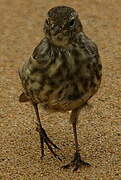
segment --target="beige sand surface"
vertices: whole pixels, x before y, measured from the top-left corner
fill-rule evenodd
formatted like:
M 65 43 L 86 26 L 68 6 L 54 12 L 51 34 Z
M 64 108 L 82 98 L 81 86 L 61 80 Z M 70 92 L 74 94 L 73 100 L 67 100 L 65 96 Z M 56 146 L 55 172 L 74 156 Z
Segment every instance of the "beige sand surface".
M 3 180 L 121 180 L 121 0 L 65 0 L 61 1 L 57 0 L 0 0 L 0 179 Z M 69 112 L 65 113 L 66 114 L 56 113 L 51 114 L 42 111 L 41 116 L 42 122 L 49 135 L 54 141 L 63 151 L 60 155 L 64 154 L 63 162 L 61 163 L 54 159 L 48 150 L 46 148 L 46 155 L 44 159 L 40 161 L 39 139 L 38 134 L 36 131 L 35 118 L 33 109 L 30 104 L 20 104 L 18 101 L 18 97 L 21 92 L 21 86 L 17 71 L 21 63 L 30 56 L 34 48 L 39 42 L 43 35 L 42 27 L 46 13 L 51 7 L 64 4 L 76 8 L 79 13 L 86 32 L 98 45 L 103 63 L 103 78 L 100 90 L 90 102 L 89 108 L 83 109 L 79 117 L 78 134 L 82 158 L 91 163 L 93 167 L 87 168 L 83 168 L 74 174 L 71 169 L 69 170 L 63 170 L 59 167 L 71 159 L 74 152 L 73 139 L 71 126 L 68 121 L 69 117 Z

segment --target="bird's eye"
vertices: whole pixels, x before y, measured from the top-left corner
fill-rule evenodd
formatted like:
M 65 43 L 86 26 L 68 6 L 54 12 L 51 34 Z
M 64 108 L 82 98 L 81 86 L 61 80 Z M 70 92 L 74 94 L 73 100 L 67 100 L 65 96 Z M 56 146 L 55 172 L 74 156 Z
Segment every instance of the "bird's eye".
M 71 27 L 75 24 L 75 20 L 73 18 L 69 23 L 69 24 Z

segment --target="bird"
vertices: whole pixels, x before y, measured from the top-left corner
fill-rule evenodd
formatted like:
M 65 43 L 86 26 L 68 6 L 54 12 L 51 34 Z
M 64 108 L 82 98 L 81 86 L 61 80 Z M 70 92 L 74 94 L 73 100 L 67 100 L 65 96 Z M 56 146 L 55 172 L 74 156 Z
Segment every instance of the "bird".
M 71 168 L 75 171 L 79 169 L 83 166 L 91 166 L 88 162 L 83 161 L 80 152 L 79 144 L 77 134 L 77 123 L 81 109 L 87 104 L 89 100 L 98 90 L 100 86 L 102 77 L 102 64 L 97 45 L 85 34 L 79 15 L 75 9 L 71 7 L 65 6 L 57 6 L 48 10 L 43 27 L 44 35 L 43 39 L 40 42 L 34 49 L 32 54 L 29 59 L 22 64 L 19 69 L 19 74 L 23 89 L 21 94 L 19 97 L 19 102 L 30 102 L 34 109 L 37 121 L 37 130 L 39 133 L 40 143 L 41 157 L 43 158 L 45 154 L 44 145 L 46 144 L 49 150 L 57 160 L 63 161 L 62 160 L 55 151 L 55 149 L 60 149 L 48 136 L 45 129 L 43 127 L 40 116 L 38 105 L 40 104 L 42 108 L 46 111 L 59 112 L 63 112 L 71 111 L 70 118 L 74 139 L 75 153 L 74 151 L 73 159 L 67 164 L 62 166 L 62 168 Z

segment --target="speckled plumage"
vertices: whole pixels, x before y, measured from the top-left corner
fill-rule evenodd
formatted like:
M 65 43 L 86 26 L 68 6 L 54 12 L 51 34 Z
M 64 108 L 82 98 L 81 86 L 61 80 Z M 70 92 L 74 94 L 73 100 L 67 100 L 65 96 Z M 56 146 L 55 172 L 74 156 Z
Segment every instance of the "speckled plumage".
M 79 109 L 96 93 L 101 83 L 102 67 L 98 51 L 96 44 L 87 37 L 84 32 L 80 21 L 78 15 L 74 9 L 67 7 L 64 6 L 52 8 L 48 13 L 48 16 L 45 22 L 44 28 L 45 36 L 44 38 L 35 49 L 29 60 L 20 68 L 19 72 L 22 83 L 24 90 L 24 94 L 20 97 L 20 101 L 29 101 L 36 104 L 40 104 L 47 110 L 61 111 L 65 111 Z
M 71 110 L 80 106 L 86 102 L 89 98 L 95 94 L 99 87 L 101 78 L 101 65 L 98 52 L 95 44 L 90 40 L 81 32 L 78 36 L 77 40 L 73 41 L 73 44 L 69 44 L 68 48 L 59 47 L 55 46 L 45 37 L 41 42 L 35 49 L 33 53 L 28 62 L 23 65 L 20 71 L 20 75 L 23 85 L 25 92 L 28 97 L 32 102 L 41 103 L 45 107 L 56 110 L 56 109 L 62 111 Z

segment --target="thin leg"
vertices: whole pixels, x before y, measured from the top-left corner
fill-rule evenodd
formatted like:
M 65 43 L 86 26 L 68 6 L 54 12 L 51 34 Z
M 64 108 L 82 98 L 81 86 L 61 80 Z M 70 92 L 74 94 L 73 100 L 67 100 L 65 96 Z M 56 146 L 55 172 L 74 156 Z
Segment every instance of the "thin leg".
M 54 156 L 55 158 L 60 160 L 61 162 L 61 159 L 59 157 L 54 151 L 52 147 L 56 148 L 60 150 L 49 138 L 46 133 L 46 132 L 43 128 L 41 123 L 39 113 L 37 104 L 33 103 L 34 109 L 36 114 L 37 120 L 37 130 L 39 133 L 40 140 L 41 152 L 41 157 L 45 156 L 44 155 L 44 142 L 46 144 L 48 148 Z
M 36 115 L 37 119 L 37 130 L 39 133 L 40 140 L 41 152 L 41 159 L 44 155 L 44 141 L 42 135 L 43 128 L 42 127 L 39 114 L 38 108 L 37 104 L 33 104 Z
M 79 112 L 81 110 L 77 109 L 74 109 L 76 110 L 72 110 L 71 116 L 70 118 L 72 123 L 74 138 L 75 146 L 75 150 L 74 159 L 68 164 L 61 167 L 64 168 L 68 168 L 72 166 L 74 166 L 74 169 L 73 170 L 75 171 L 81 167 L 82 165 L 86 166 L 90 166 L 90 164 L 86 162 L 84 162 L 81 158 L 79 150 L 79 147 L 77 135 L 77 131 L 76 126 L 78 118 Z
M 73 110 L 71 115 L 72 123 L 73 130 L 74 138 L 75 146 L 76 152 L 79 152 L 79 146 L 77 136 L 77 131 L 76 127 L 79 113 L 79 110 L 77 109 L 75 110 Z

